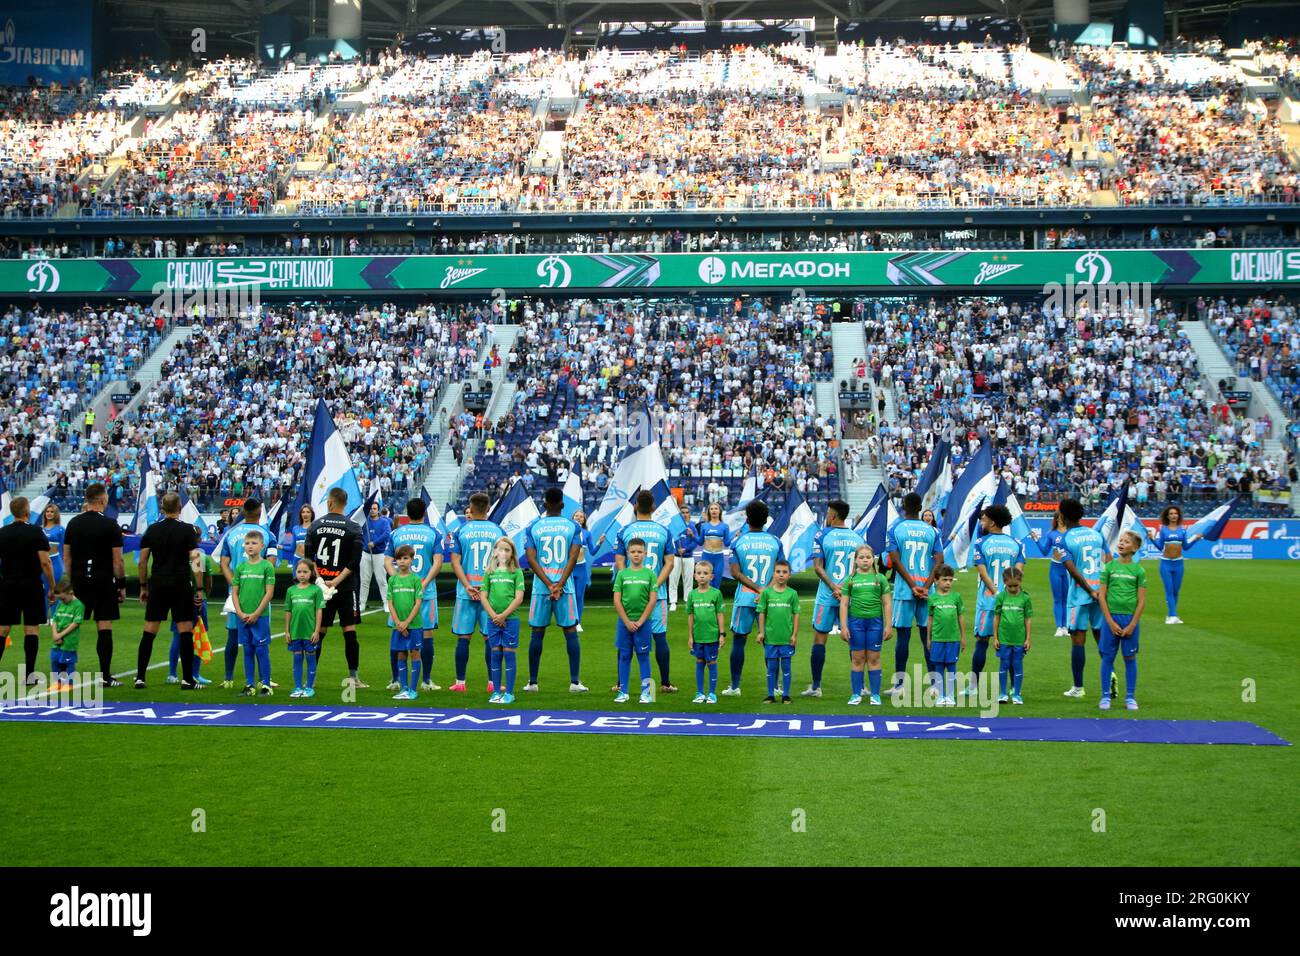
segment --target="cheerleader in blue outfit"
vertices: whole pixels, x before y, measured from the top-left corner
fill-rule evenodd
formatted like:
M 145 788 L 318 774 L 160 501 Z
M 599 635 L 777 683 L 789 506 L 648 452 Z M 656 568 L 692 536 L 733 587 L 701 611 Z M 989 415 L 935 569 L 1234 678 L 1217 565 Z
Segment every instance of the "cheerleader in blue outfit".
M 51 503 L 44 508 L 40 521 L 42 529 L 46 536 L 50 546 L 49 554 L 53 569 L 53 576 L 56 583 L 62 579 L 64 572 L 64 528 L 61 521 L 61 511 L 55 504 Z M 53 596 L 46 593 L 47 608 L 51 605 Z M 45 580 L 42 575 L 42 588 L 45 589 Z
M 300 510 L 297 523 L 292 526 L 291 531 L 293 542 L 293 553 L 294 559 L 306 557 L 313 560 L 313 558 L 304 554 L 304 544 L 307 533 L 315 518 L 314 510 L 310 504 L 304 504 Z
M 700 560 L 707 561 L 714 569 L 713 582 L 717 583 L 723 580 L 725 561 L 725 550 L 732 546 L 732 537 L 729 527 L 725 524 L 721 505 L 715 502 L 708 506 L 705 520 L 696 525 L 696 537 L 703 549 Z
M 1059 513 L 1054 513 L 1050 530 L 1045 534 L 1035 531 L 1033 536 L 1042 555 L 1051 559 L 1049 575 L 1057 637 L 1068 636 L 1067 621 L 1067 597 L 1070 578 L 1064 566 L 1064 553 L 1062 545 L 1064 533 Z
M 1189 534 L 1188 529 L 1183 527 L 1180 507 L 1170 505 L 1161 512 L 1159 531 L 1148 530 L 1148 535 L 1155 545 L 1161 549 L 1160 572 L 1165 592 L 1167 607 L 1166 624 L 1180 624 L 1184 623 L 1177 614 L 1177 605 L 1184 574 L 1183 552 L 1202 537 L 1197 534 Z

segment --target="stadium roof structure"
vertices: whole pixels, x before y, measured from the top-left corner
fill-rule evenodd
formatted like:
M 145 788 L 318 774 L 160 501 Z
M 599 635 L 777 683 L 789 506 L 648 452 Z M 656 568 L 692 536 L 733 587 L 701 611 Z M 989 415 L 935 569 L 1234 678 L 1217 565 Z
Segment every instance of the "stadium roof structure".
M 1053 19 L 1053 0 L 729 0 L 361 0 L 364 35 L 371 43 L 382 44 L 437 28 L 558 27 L 578 31 L 603 23 L 751 20 L 782 21 L 813 18 L 827 23 L 948 16 L 995 16 L 1017 21 L 1031 34 L 1046 35 Z M 285 13 L 306 24 L 310 35 L 325 35 L 330 0 L 103 0 L 103 8 L 111 14 L 117 27 L 153 29 L 171 41 L 188 40 L 190 29 L 201 27 L 254 42 L 259 16 Z M 1233 12 L 1248 7 L 1278 6 L 1277 0 L 1166 0 L 1166 17 L 1178 16 L 1179 32 L 1201 35 L 1214 33 Z M 1124 7 L 1124 0 L 1091 0 L 1092 18 L 1105 19 Z

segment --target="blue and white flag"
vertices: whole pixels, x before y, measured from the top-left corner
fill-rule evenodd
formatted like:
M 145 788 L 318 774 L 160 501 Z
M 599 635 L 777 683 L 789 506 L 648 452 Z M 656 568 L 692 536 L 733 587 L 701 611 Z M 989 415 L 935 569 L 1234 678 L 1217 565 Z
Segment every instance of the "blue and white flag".
M 1005 505 L 1011 513 L 1011 523 L 1006 529 L 1006 533 L 1020 543 L 1032 539 L 1032 533 L 1017 497 L 1011 490 L 1004 478 L 1000 482 L 992 503 Z
M 139 457 L 139 476 L 136 513 L 129 531 L 137 535 L 142 535 L 147 528 L 159 520 L 160 512 L 158 485 L 159 474 L 152 464 L 151 456 L 148 448 L 143 448 Z
M 1146 531 L 1136 511 L 1129 503 L 1129 479 L 1125 478 L 1122 484 L 1112 494 L 1101 514 L 1094 524 L 1094 529 L 1102 536 L 1108 550 L 1114 553 L 1120 536 L 1123 532 L 1133 530 L 1146 542 Z
M 669 532 L 671 541 L 675 542 L 687 529 L 686 523 L 681 516 L 681 507 L 676 497 L 673 496 L 665 480 L 661 480 L 650 489 L 655 498 L 655 509 L 652 515 L 652 520 L 666 528 Z
M 922 511 L 931 510 L 937 513 L 943 506 L 954 486 L 951 459 L 951 443 L 945 439 L 940 439 L 935 443 L 930 460 L 918 481 L 915 490 L 922 498 Z
M 10 512 L 10 507 L 13 496 L 6 481 L 2 475 L 0 475 L 0 526 L 4 526 L 10 524 L 13 518 Z
M 353 506 L 365 500 L 342 435 L 338 431 L 323 399 L 319 399 L 317 405 L 300 489 L 292 513 L 298 514 L 303 504 L 310 504 L 317 516 L 328 512 L 327 497 L 330 490 L 338 486 L 348 494 L 348 504 Z
M 564 503 L 562 513 L 563 517 L 570 518 L 579 511 L 584 510 L 583 503 L 583 492 L 580 478 L 576 470 L 570 470 L 563 486 Z
M 756 465 L 751 465 L 750 470 L 744 480 L 737 505 L 723 513 L 723 521 L 727 526 L 733 537 L 748 527 L 745 512 L 746 505 L 759 496 Z M 769 515 L 769 526 L 772 519 Z M 729 561 L 727 568 L 729 572 Z
M 880 558 L 887 560 L 887 531 L 900 516 L 889 497 L 885 486 L 881 482 L 863 514 L 855 524 L 853 530 L 858 533 Z
M 10 506 L 14 497 L 4 477 L 0 474 L 0 526 L 6 526 L 14 520 L 10 510 Z M 41 494 L 31 499 L 29 503 L 29 523 L 43 527 L 43 512 L 50 502 L 48 495 Z
M 613 552 L 617 532 L 634 519 L 633 500 L 637 491 L 643 488 L 653 490 L 661 483 L 666 491 L 668 476 L 658 442 L 652 442 L 642 447 L 627 451 L 620 459 L 600 504 L 589 518 L 588 524 L 593 541 L 601 541 L 591 559 L 597 561 Z M 661 503 L 657 495 L 656 505 Z
M 372 477 L 369 483 L 369 491 L 363 502 L 348 518 L 361 528 L 365 545 L 368 551 L 370 544 L 370 530 L 368 525 L 370 508 L 375 504 L 379 504 L 382 510 L 382 493 L 378 477 Z
M 786 558 L 790 562 L 791 573 L 799 573 L 812 565 L 812 555 L 815 539 L 820 527 L 816 517 L 803 495 L 795 488 L 791 488 L 780 513 L 767 531 L 781 541 Z
M 1208 514 L 1194 522 L 1188 530 L 1188 539 L 1195 535 L 1200 539 L 1211 541 L 1219 541 L 1240 499 L 1234 497 L 1231 501 L 1214 509 Z
M 466 519 L 453 509 L 449 507 L 446 511 L 443 521 L 443 525 L 445 532 L 449 535 L 453 534 L 466 523 Z
M 504 494 L 492 508 L 488 516 L 488 520 L 496 523 L 515 544 L 519 555 L 523 555 L 525 548 L 525 538 L 528 527 L 541 516 L 536 505 L 521 479 L 515 478 Z
M 446 526 L 444 521 L 438 514 L 433 505 L 432 499 L 427 489 L 421 486 L 419 498 L 424 503 L 426 510 L 425 523 L 439 531 L 445 538 L 446 532 Z
M 954 483 L 944 515 L 941 536 L 946 546 L 950 546 L 952 558 L 958 568 L 966 564 L 974 534 L 975 518 L 982 507 L 991 502 L 998 489 L 998 479 L 993 470 L 991 446 L 985 441 Z

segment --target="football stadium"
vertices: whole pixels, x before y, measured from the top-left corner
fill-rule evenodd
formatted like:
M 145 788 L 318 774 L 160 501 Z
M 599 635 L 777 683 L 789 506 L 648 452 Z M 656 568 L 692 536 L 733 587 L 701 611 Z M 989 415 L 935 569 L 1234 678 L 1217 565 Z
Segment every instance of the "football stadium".
M 1292 665 L 1300 544 L 1296 456 L 1300 425 L 1300 48 L 1290 3 L 1153 0 L 703 0 L 266 0 L 0 0 L 0 494 L 0 745 L 8 807 L 0 834 L 11 867 L 1029 867 L 1282 867 L 1295 865 L 1300 679 Z M 1250 907 L 1202 877 L 1200 907 L 1172 916 L 1250 926 Z

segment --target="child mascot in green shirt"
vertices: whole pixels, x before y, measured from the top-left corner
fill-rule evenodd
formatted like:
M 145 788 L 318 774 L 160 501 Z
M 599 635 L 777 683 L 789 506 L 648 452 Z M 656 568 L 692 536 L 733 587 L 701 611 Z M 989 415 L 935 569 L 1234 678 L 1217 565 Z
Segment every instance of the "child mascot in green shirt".
M 995 600 L 993 626 L 993 648 L 1000 661 L 999 680 L 999 703 L 1022 704 L 1023 660 L 1030 649 L 1033 610 L 1031 598 L 1023 589 L 1023 572 L 1014 566 L 1003 571 L 1004 590 L 998 593 Z
M 1137 655 L 1139 647 L 1140 620 L 1146 604 L 1146 570 L 1133 558 L 1143 547 L 1143 540 L 1136 532 L 1126 531 L 1121 535 L 1117 545 L 1118 558 L 1106 564 L 1102 570 L 1098 590 L 1098 599 L 1106 625 L 1099 642 L 1102 692 L 1099 709 L 1110 710 L 1113 668 L 1116 655 L 1122 652 L 1125 664 L 1126 710 L 1139 710 L 1135 695 L 1137 679 Z
M 759 622 L 757 642 L 764 647 L 767 670 L 767 703 L 775 702 L 777 674 L 779 667 L 782 683 L 782 703 L 791 703 L 790 693 L 792 660 L 796 648 L 800 605 L 797 592 L 788 586 L 790 563 L 782 558 L 774 563 L 772 584 L 760 594 L 757 609 Z
M 716 689 L 718 676 L 717 665 L 718 655 L 723 643 L 723 600 L 721 592 L 712 585 L 714 566 L 708 562 L 700 561 L 695 564 L 694 573 L 695 589 L 690 592 L 686 601 L 688 636 L 688 648 L 696 657 L 697 694 L 693 703 L 717 703 Z M 707 696 L 704 689 L 704 679 L 707 666 L 709 681 Z

